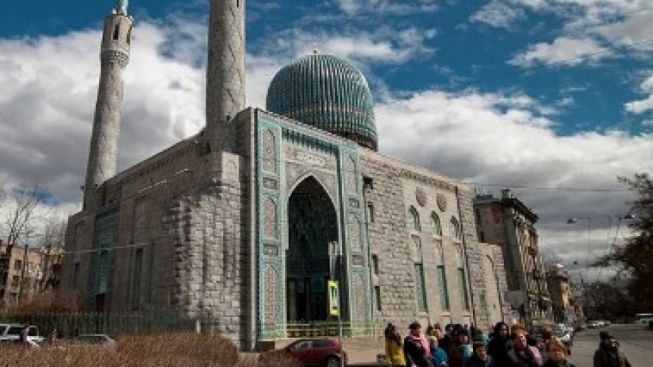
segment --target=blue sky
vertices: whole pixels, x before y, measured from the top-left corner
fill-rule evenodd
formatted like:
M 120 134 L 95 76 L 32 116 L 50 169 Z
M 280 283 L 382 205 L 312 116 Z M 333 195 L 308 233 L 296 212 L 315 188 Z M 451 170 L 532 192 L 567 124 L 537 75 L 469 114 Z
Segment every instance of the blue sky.
M 471 88 L 481 92 L 520 91 L 550 106 L 557 106 L 555 130 L 563 135 L 582 130 L 620 129 L 633 133 L 650 131 L 652 115 L 648 113 L 633 114 L 625 109 L 625 104 L 643 97 L 638 82 L 643 82 L 653 65 L 651 54 L 653 42 L 643 42 L 639 48 L 624 47 L 604 37 L 596 37 L 606 48 L 605 52 L 597 51 L 601 62 L 592 62 L 590 57 L 568 51 L 568 55 L 562 54 L 554 66 L 547 66 L 544 60 L 527 67 L 509 62 L 533 45 L 552 42 L 568 33 L 564 25 L 581 19 L 602 6 L 602 1 L 562 1 L 559 8 L 545 9 L 524 5 L 538 1 L 515 1 L 503 1 L 520 15 L 502 14 L 498 9 L 483 17 L 484 9 L 499 1 L 424 1 L 420 2 L 390 1 L 303 1 L 260 1 L 250 0 L 248 4 L 248 48 L 250 53 L 278 42 L 276 38 L 293 30 L 301 30 L 309 41 L 312 33 L 318 43 L 322 34 L 356 35 L 362 33 L 373 33 L 382 27 L 387 32 L 410 29 L 436 34 L 421 41 L 422 53 L 399 63 L 387 63 L 368 59 L 367 68 L 382 79 L 389 89 L 400 91 L 416 91 L 434 88 L 450 91 L 458 91 Z M 0 38 L 34 37 L 45 35 L 61 35 L 71 31 L 96 28 L 101 25 L 101 19 L 112 5 L 112 1 L 85 1 L 45 2 L 32 0 L 5 4 L 6 14 L 0 25 Z M 173 17 L 183 17 L 194 22 L 205 22 L 206 1 L 131 1 L 131 12 L 138 21 L 164 22 Z M 625 1 L 620 17 L 618 8 L 605 17 L 614 20 L 603 22 L 608 25 L 633 14 L 645 14 L 651 11 L 651 7 L 633 5 L 632 1 Z M 418 3 L 407 9 L 392 10 L 391 6 L 406 6 L 405 3 Z M 594 3 L 596 7 L 581 7 L 585 3 Z M 634 39 L 639 43 L 647 39 Z
M 496 193 L 507 186 L 539 214 L 542 247 L 569 262 L 587 258 L 583 229 L 563 224 L 570 216 L 592 216 L 594 256 L 604 253 L 613 228 L 607 216 L 624 214 L 631 196 L 616 180 L 617 176 L 653 170 L 653 40 L 653 9 L 648 0 L 369 0 L 267 1 L 247 0 L 248 104 L 263 108 L 267 86 L 278 69 L 315 48 L 349 60 L 365 73 L 375 97 L 381 151 L 469 182 L 479 191 Z M 13 188 L 24 182 L 39 181 L 61 211 L 74 211 L 79 207 L 99 71 L 98 53 L 103 19 L 113 6 L 113 1 L 24 1 L 6 3 L 0 21 L 0 137 L 0 184 Z M 131 0 L 130 12 L 136 21 L 131 61 L 125 72 L 125 96 L 119 160 L 122 170 L 174 143 L 198 132 L 204 124 L 204 67 L 208 0 Z

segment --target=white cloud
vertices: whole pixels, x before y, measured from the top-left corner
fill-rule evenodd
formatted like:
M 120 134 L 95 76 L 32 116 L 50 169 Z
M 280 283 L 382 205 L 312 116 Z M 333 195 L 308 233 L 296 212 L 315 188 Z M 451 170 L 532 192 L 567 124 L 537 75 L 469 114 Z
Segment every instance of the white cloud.
M 281 32 L 271 39 L 259 53 L 269 55 L 276 58 L 283 57 L 291 59 L 312 53 L 315 47 L 323 53 L 329 53 L 345 59 L 366 64 L 381 63 L 403 63 L 414 57 L 426 54 L 430 54 L 435 50 L 426 44 L 436 36 L 436 31 L 432 29 L 426 29 L 408 28 L 399 30 L 386 27 L 381 27 L 372 32 L 362 32 L 354 34 L 333 33 L 325 32 L 318 33 L 305 31 L 300 29 L 291 29 Z
M 483 22 L 492 26 L 509 29 L 518 20 L 525 19 L 527 15 L 525 11 L 555 15 L 561 20 L 563 25 L 559 33 L 551 43 L 539 43 L 531 46 L 510 62 L 523 66 L 528 66 L 537 61 L 547 65 L 557 65 L 569 59 L 564 65 L 574 65 L 587 60 L 596 61 L 603 58 L 608 53 L 617 54 L 616 49 L 638 50 L 653 50 L 653 42 L 648 39 L 653 32 L 653 8 L 650 1 L 643 0 L 491 0 L 470 17 L 470 21 Z M 600 45 L 598 40 L 606 41 Z M 602 56 L 597 56 L 597 52 Z
M 55 37 L 40 37 L 32 39 L 0 40 L 0 113 L 0 168 L 0 178 L 14 185 L 22 181 L 38 181 L 63 203 L 76 202 L 82 196 L 78 188 L 82 185 L 98 83 L 100 66 L 98 55 L 101 33 L 97 31 L 82 31 Z M 166 58 L 159 53 L 166 41 L 167 30 L 144 22 L 136 28 L 131 62 L 125 72 L 125 92 L 122 130 L 120 143 L 119 166 L 124 168 L 180 139 L 195 133 L 203 123 L 203 72 L 188 64 L 190 50 L 183 50 L 183 55 L 173 52 Z
M 649 76 L 641 85 L 640 88 L 642 92 L 649 94 L 648 97 L 641 100 L 633 101 L 626 103 L 625 107 L 627 111 L 632 113 L 639 114 L 649 111 L 653 111 L 653 76 Z
M 380 13 L 398 15 L 405 15 L 417 12 L 431 12 L 437 10 L 437 0 L 420 0 L 402 3 L 398 1 L 386 0 L 333 0 L 347 16 L 356 16 L 362 13 Z
M 611 53 L 610 49 L 602 46 L 596 40 L 589 38 L 575 38 L 561 37 L 556 39 L 551 43 L 541 43 L 533 45 L 526 51 L 514 57 L 509 63 L 523 67 L 530 67 L 539 63 L 549 65 L 575 65 L 590 60 L 595 61 L 609 56 Z
M 526 18 L 525 12 L 521 9 L 513 6 L 503 1 L 497 0 L 492 0 L 481 8 L 470 17 L 470 21 L 475 22 L 484 23 L 497 28 L 509 28 L 515 21 Z
M 608 223 L 607 215 L 623 214 L 626 210 L 625 202 L 633 197 L 629 192 L 586 192 L 547 190 L 548 187 L 576 188 L 609 188 L 622 189 L 616 181 L 617 175 L 631 175 L 635 172 L 651 171 L 650 158 L 653 154 L 653 134 L 631 135 L 616 131 L 607 133 L 587 132 L 564 136 L 557 135 L 550 126 L 551 121 L 534 112 L 532 103 L 505 103 L 511 96 L 492 94 L 482 94 L 472 91 L 461 93 L 447 93 L 439 91 L 425 91 L 406 98 L 393 98 L 377 105 L 377 118 L 381 149 L 385 152 L 470 182 L 498 184 L 486 189 L 498 191 L 503 185 L 517 187 L 512 190 L 540 216 L 541 247 L 559 252 L 568 261 L 580 255 L 569 250 L 583 243 L 583 228 L 566 226 L 565 219 L 576 216 L 592 216 L 594 228 L 597 232 L 592 243 L 592 250 L 604 249 Z M 584 247 L 580 253 L 588 255 Z

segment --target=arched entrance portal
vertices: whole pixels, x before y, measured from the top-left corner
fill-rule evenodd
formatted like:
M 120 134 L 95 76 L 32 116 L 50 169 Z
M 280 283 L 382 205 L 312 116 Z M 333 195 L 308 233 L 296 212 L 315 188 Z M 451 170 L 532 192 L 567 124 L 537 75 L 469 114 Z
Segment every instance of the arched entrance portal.
M 337 241 L 338 235 L 337 215 L 334 205 L 329 196 L 320 183 L 313 177 L 308 177 L 295 188 L 288 201 L 288 211 L 289 245 L 286 262 L 287 290 L 287 322 L 302 322 L 326 320 L 327 315 L 326 288 L 329 272 L 328 244 L 332 241 Z

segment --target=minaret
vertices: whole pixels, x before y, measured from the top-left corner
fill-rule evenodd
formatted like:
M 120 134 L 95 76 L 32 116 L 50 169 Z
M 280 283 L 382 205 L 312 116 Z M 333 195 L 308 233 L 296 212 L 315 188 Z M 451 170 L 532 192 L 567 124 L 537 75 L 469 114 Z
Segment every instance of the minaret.
M 208 48 L 206 107 L 206 117 L 207 123 L 206 134 L 212 147 L 220 140 L 223 126 L 233 118 L 239 112 L 245 108 L 245 57 L 246 53 L 245 42 L 245 0 L 210 0 L 210 10 Z
M 132 20 L 127 14 L 126 1 L 117 1 L 115 9 L 106 17 L 101 48 L 101 72 L 92 133 L 84 194 L 84 209 L 94 204 L 96 190 L 102 183 L 116 174 L 117 158 L 117 148 L 121 122 L 121 112 L 123 96 L 123 85 L 122 74 L 129 61 L 131 36 L 133 24 Z

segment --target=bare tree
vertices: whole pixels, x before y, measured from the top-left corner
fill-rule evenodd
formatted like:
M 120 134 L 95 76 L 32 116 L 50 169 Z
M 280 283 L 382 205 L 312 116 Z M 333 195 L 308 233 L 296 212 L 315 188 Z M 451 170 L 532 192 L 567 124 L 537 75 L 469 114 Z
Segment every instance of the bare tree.
M 42 276 L 39 282 L 39 290 L 43 292 L 49 289 L 57 288 L 60 282 L 61 261 L 63 256 L 63 250 L 65 239 L 65 232 L 67 224 L 67 220 L 56 214 L 52 214 L 45 217 L 43 228 L 43 236 L 40 243 L 43 253 L 43 263 Z
M 18 188 L 12 191 L 9 196 L 8 211 L 5 224 L 7 235 L 7 244 L 12 247 L 21 241 L 25 242 L 26 238 L 34 231 L 33 225 L 37 214 L 37 210 L 42 202 L 42 196 L 38 185 L 33 184 L 28 186 Z
M 0 282 L 7 284 L 9 273 L 9 264 L 13 250 L 13 247 L 21 241 L 25 242 L 28 237 L 34 230 L 34 222 L 36 218 L 38 209 L 42 202 L 42 196 L 38 185 L 32 184 L 19 187 L 10 192 L 7 199 L 5 228 L 7 236 L 7 245 L 5 249 L 5 253 L 0 256 Z M 21 279 L 19 289 L 19 297 L 22 292 L 22 288 L 27 262 L 24 260 L 21 275 Z

